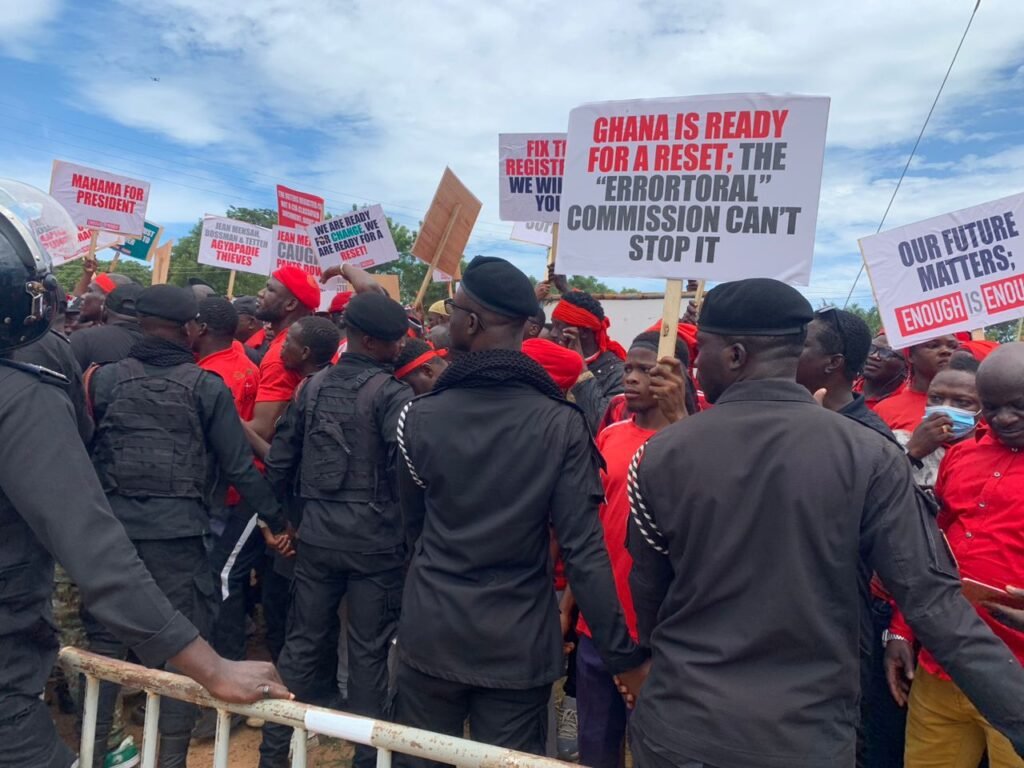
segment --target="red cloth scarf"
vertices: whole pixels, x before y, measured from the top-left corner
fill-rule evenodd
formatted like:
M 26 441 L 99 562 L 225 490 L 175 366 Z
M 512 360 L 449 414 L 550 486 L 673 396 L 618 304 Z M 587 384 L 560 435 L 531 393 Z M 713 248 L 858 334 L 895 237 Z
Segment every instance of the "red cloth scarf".
M 542 366 L 560 388 L 567 393 L 576 383 L 583 371 L 583 360 L 578 354 L 548 340 L 535 338 L 524 341 L 522 347 L 522 352 Z
M 562 298 L 556 306 L 552 314 L 553 319 L 557 319 L 571 326 L 585 328 L 593 331 L 599 350 L 599 355 L 609 350 L 623 361 L 626 357 L 626 351 L 620 344 L 609 337 L 607 331 L 611 323 L 607 318 L 601 319 L 590 312 Z

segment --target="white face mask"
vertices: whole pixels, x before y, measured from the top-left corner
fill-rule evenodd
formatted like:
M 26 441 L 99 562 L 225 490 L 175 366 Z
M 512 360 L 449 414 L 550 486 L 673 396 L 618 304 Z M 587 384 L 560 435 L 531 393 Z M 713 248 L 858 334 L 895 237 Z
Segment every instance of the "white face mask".
M 926 406 L 925 411 L 925 419 L 934 414 L 943 414 L 949 417 L 953 423 L 951 434 L 953 438 L 958 439 L 967 435 L 975 428 L 980 411 L 974 412 L 952 406 L 939 405 L 935 406 Z

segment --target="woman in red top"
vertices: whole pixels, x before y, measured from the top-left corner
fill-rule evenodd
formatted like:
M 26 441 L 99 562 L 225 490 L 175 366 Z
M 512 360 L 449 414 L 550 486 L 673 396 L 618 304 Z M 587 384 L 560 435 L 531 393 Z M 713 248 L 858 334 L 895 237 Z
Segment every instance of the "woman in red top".
M 597 444 L 607 464 L 602 476 L 606 500 L 599 512 L 617 591 L 631 636 L 637 638 L 636 618 L 628 583 L 632 560 L 624 545 L 630 508 L 627 492 L 627 475 L 630 464 L 638 449 L 657 431 L 686 416 L 688 403 L 692 406 L 692 392 L 687 393 L 687 380 L 682 372 L 688 364 L 687 347 L 681 340 L 676 345 L 676 360 L 669 366 L 664 360 L 659 364 L 657 358 L 659 334 L 648 332 L 636 337 L 627 355 L 624 370 L 624 397 L 626 404 L 626 420 L 611 425 L 598 435 Z M 581 764 L 597 768 L 618 768 L 622 765 L 627 712 L 611 674 L 607 671 L 592 641 L 585 618 L 581 615 L 577 625 L 579 640 L 576 658 L 579 760 Z
M 927 402 L 927 392 L 932 380 L 937 373 L 947 367 L 952 356 L 959 346 L 959 341 L 954 335 L 948 334 L 910 347 L 906 352 L 911 368 L 909 383 L 903 391 L 880 402 L 875 406 L 875 411 L 892 430 L 915 430 L 922 420 Z

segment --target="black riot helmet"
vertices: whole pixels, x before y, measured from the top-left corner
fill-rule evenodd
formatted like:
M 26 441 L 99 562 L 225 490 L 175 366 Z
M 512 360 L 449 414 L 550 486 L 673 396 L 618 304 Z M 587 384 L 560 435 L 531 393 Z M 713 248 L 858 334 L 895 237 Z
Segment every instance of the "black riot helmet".
M 0 354 L 36 341 L 46 333 L 54 317 L 60 297 L 59 284 L 50 271 L 54 256 L 62 263 L 79 254 L 77 229 L 68 214 L 55 200 L 39 190 L 19 182 L 0 179 Z

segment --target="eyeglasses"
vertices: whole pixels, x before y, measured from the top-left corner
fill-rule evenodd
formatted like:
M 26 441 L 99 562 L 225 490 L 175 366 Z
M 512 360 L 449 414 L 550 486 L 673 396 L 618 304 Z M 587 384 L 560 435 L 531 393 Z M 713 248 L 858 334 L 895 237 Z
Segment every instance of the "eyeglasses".
M 465 313 L 476 317 L 481 330 L 485 330 L 485 326 L 481 317 L 477 313 L 470 309 L 462 306 L 456 303 L 453 298 L 447 298 L 442 301 L 444 306 L 449 315 L 450 315 L 453 308 L 461 311 Z
M 835 332 L 840 341 L 841 348 L 839 353 L 845 357 L 847 346 L 847 340 L 845 334 L 839 321 L 838 308 L 831 306 L 826 306 L 815 311 L 815 315 L 822 320 L 830 325 Z
M 889 347 L 883 347 L 873 344 L 869 348 L 868 357 L 876 357 L 881 360 L 887 360 L 899 358 L 903 355 Z

